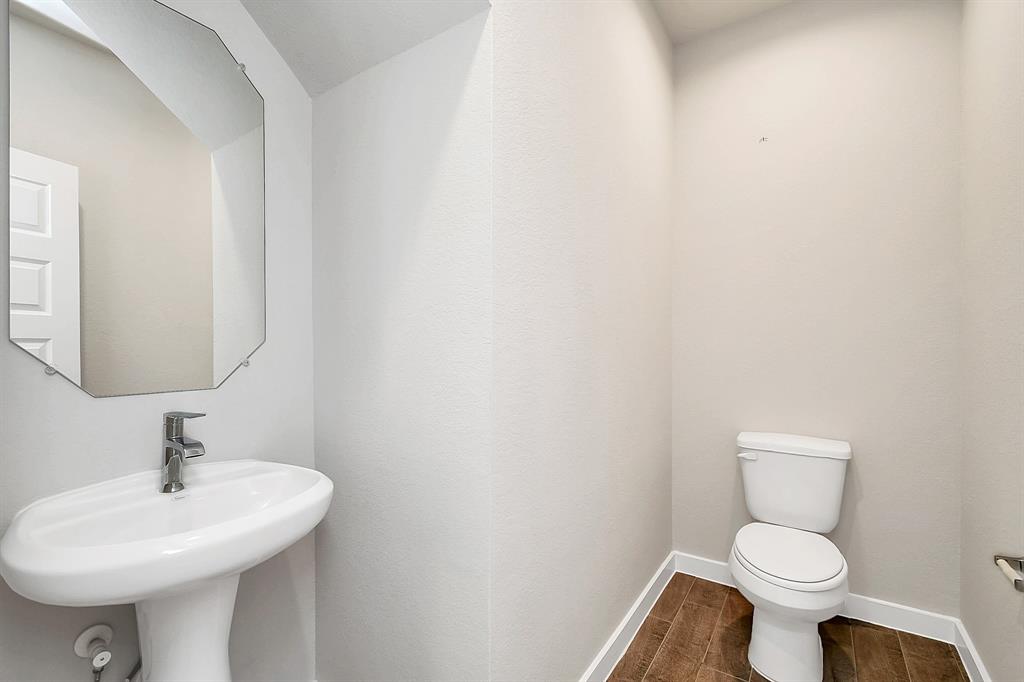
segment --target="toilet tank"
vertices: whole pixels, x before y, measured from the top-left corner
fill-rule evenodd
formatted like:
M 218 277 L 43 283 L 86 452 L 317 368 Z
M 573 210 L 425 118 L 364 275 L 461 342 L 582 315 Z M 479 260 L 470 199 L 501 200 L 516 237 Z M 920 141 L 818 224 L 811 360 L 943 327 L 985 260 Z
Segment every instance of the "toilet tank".
M 821 533 L 831 532 L 838 523 L 846 471 L 851 452 L 849 442 L 786 434 L 751 432 L 741 432 L 737 438 L 740 466 L 747 508 L 752 516 L 759 521 Z

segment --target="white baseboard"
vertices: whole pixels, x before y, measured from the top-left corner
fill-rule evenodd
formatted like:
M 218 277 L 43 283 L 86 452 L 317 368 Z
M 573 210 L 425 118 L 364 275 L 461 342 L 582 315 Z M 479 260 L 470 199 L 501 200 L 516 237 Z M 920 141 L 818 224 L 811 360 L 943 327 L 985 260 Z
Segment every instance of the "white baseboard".
M 986 668 L 965 627 L 961 621 L 957 620 L 956 627 L 956 639 L 954 643 L 957 648 L 966 669 L 972 681 L 991 682 L 992 679 Z
M 691 575 L 724 585 L 735 586 L 730 572 L 727 563 L 675 551 L 674 551 L 676 571 Z
M 860 595 L 850 593 L 841 615 L 946 642 L 955 645 L 973 682 L 991 682 L 991 678 L 961 621 L 953 617 Z M 582 677 L 580 682 L 604 682 L 624 652 L 674 572 L 682 572 L 725 585 L 734 586 L 727 563 L 676 551 L 671 552 Z
M 618 661 L 626 650 L 666 585 L 676 571 L 673 554 L 670 553 L 627 612 L 623 619 L 582 676 L 580 682 L 604 682 L 611 673 Z
M 938 640 L 952 644 L 956 644 L 956 630 L 959 622 L 956 618 L 882 600 L 855 594 L 850 594 L 841 613 L 847 617 Z

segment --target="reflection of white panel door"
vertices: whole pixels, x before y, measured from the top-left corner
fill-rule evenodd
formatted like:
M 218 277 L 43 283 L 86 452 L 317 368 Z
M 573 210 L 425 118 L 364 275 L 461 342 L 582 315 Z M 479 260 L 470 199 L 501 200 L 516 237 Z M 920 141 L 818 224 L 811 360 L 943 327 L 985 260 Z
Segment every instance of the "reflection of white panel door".
M 12 340 L 75 382 L 81 383 L 80 335 L 78 167 L 17 149 L 10 148 L 10 327 Z

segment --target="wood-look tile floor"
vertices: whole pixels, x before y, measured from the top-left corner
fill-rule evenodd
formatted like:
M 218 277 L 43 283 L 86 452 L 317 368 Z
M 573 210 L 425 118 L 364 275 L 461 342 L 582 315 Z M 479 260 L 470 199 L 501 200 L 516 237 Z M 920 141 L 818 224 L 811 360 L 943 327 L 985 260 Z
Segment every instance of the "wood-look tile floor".
M 751 668 L 747 656 L 754 607 L 735 589 L 676 572 L 608 679 L 613 682 L 764 682 L 764 678 Z M 863 622 L 838 617 L 820 625 L 824 657 L 823 682 L 970 682 L 955 648 L 949 644 Z

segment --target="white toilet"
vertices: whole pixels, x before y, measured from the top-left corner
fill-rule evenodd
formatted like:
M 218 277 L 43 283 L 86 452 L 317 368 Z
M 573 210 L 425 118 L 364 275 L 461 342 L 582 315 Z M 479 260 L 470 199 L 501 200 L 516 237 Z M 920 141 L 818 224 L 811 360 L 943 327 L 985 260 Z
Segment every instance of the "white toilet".
M 847 464 L 852 453 L 848 442 L 784 434 L 746 432 L 738 434 L 739 457 L 747 507 L 756 520 L 737 531 L 728 564 L 738 590 L 754 605 L 753 624 L 748 657 L 752 666 L 763 676 L 773 682 L 821 682 L 824 661 L 817 624 L 838 615 L 848 593 L 848 564 L 836 546 L 821 534 L 831 531 L 838 523 Z

